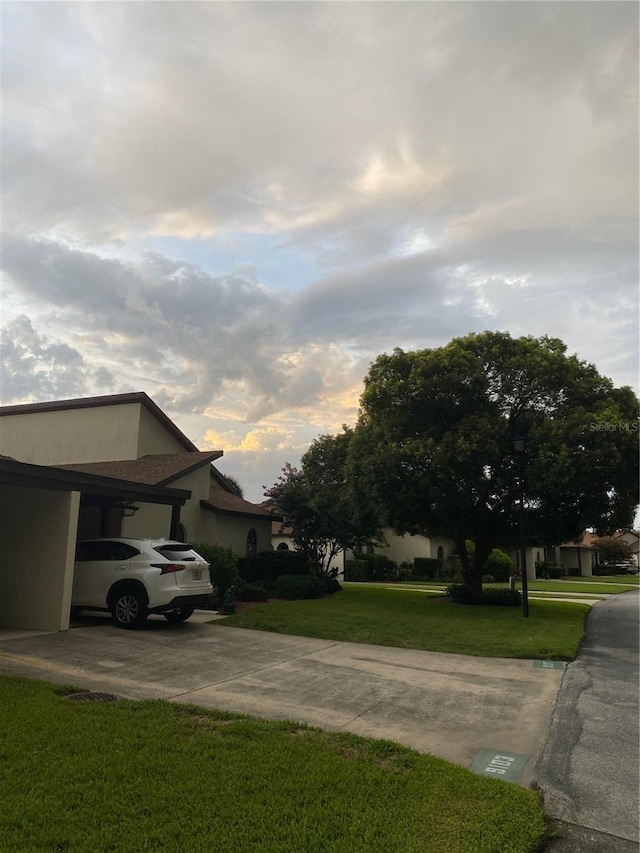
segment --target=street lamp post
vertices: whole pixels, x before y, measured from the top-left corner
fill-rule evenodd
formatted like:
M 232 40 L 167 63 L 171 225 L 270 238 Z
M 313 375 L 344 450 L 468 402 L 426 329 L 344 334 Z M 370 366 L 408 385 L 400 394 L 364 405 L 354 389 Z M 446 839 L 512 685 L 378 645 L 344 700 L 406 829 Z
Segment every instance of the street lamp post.
M 526 447 L 526 437 L 519 435 L 514 435 L 512 439 L 518 462 L 519 500 L 520 544 L 520 559 L 522 579 L 522 614 L 524 618 L 529 618 L 528 589 L 528 583 L 526 557 L 524 504 L 525 499 L 524 488 L 523 459 Z

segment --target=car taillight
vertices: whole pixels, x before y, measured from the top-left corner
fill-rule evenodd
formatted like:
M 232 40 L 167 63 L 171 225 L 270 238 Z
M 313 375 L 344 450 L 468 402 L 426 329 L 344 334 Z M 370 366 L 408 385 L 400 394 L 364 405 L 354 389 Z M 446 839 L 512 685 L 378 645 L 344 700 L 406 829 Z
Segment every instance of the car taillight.
M 185 565 L 179 564 L 167 563 L 169 564 L 152 564 L 153 566 L 161 569 L 161 574 L 171 573 L 172 572 L 182 571 L 185 569 Z

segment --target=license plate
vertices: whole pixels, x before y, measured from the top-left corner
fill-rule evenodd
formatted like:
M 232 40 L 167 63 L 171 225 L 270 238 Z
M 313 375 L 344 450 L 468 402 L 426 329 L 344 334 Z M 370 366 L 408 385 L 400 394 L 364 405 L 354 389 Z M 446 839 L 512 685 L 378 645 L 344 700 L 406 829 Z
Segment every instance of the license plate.
M 192 576 L 193 580 L 198 580 L 198 581 L 202 579 L 202 574 L 200 570 L 193 570 L 192 572 Z

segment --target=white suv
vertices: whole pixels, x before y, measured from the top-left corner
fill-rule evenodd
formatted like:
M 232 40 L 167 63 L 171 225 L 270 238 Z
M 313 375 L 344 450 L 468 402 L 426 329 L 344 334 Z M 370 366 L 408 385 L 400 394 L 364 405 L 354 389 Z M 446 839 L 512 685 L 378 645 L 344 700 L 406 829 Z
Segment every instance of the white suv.
M 116 625 L 125 628 L 137 628 L 146 620 L 148 613 L 162 613 L 168 621 L 181 622 L 189 618 L 196 607 L 206 607 L 213 602 L 213 591 L 209 576 L 209 563 L 187 544 L 174 541 L 127 538 L 103 538 L 77 542 L 72 599 L 72 611 L 76 613 L 84 609 L 110 611 Z

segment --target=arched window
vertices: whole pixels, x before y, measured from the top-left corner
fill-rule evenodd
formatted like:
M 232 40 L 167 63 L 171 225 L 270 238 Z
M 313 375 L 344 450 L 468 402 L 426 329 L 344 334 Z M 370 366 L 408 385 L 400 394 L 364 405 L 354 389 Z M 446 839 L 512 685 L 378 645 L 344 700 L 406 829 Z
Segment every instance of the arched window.
M 247 557 L 252 557 L 256 556 L 257 550 L 257 534 L 255 529 L 251 529 L 247 535 L 246 542 L 246 553 L 245 551 Z
M 283 542 L 279 543 L 276 550 L 281 551 L 287 551 L 289 550 L 289 546 L 286 542 Z
M 444 560 L 444 553 L 443 546 L 439 545 L 437 551 L 437 558 L 438 562 L 442 564 Z
M 188 541 L 187 536 L 187 532 L 183 523 L 179 523 L 178 528 L 178 541 L 185 543 Z
M 366 550 L 367 554 L 374 554 L 374 548 L 372 544 L 367 544 L 367 546 Z

